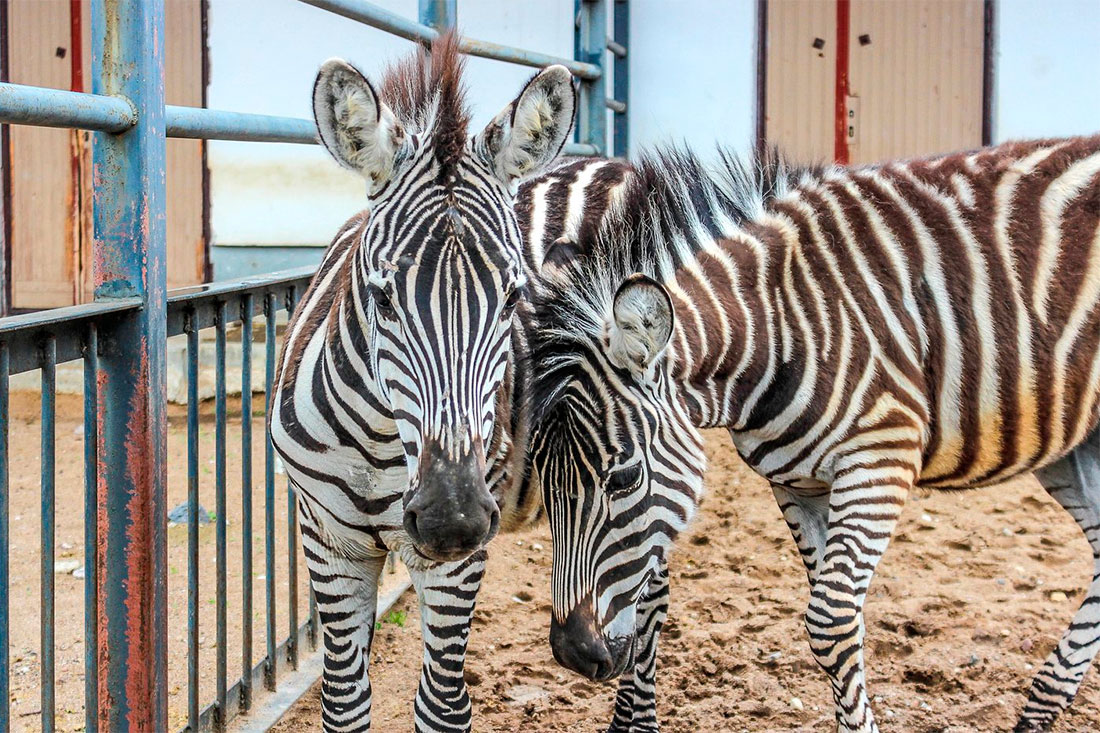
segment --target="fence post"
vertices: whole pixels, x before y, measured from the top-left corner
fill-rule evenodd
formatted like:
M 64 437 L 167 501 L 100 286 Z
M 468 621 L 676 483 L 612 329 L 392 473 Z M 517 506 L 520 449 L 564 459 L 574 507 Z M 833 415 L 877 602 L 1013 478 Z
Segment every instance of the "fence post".
M 613 119 L 613 156 L 625 158 L 629 153 L 629 116 L 630 112 L 629 101 L 629 0 L 614 0 L 613 13 L 613 38 L 619 49 L 625 49 L 625 53 L 616 52 L 613 64 L 614 72 L 613 76 L 614 98 L 626 106 L 624 110 L 615 112 Z
M 421 23 L 432 27 L 441 32 L 445 30 L 456 26 L 457 18 L 456 0 L 419 0 L 419 18 Z
M 100 301 L 121 297 L 141 297 L 143 307 L 100 332 L 97 472 L 99 557 L 98 583 L 100 730 L 163 731 L 167 724 L 166 645 L 166 341 L 165 116 L 163 83 L 164 0 L 92 0 L 93 92 L 127 98 L 136 111 L 137 125 L 122 133 L 96 135 L 93 160 L 94 252 L 95 298 Z
M 595 145 L 598 155 L 608 154 L 606 134 L 607 102 L 606 73 L 601 73 L 598 78 L 583 81 L 581 85 L 581 101 L 579 115 L 579 143 Z M 607 0 L 581 0 L 579 11 L 580 19 L 578 60 L 599 66 L 602 71 L 606 69 L 605 61 L 607 45 Z

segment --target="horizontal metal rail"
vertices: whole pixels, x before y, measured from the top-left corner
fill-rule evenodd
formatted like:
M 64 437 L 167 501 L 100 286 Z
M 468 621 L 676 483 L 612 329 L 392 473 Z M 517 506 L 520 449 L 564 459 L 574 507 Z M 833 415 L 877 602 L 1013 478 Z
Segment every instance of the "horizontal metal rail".
M 47 339 L 54 339 L 57 363 L 83 358 L 85 338 L 89 327 L 96 324 L 106 324 L 121 315 L 141 309 L 142 299 L 134 297 L 59 308 L 8 317 L 0 319 L 0 341 L 8 346 L 10 358 L 8 373 L 15 374 L 39 369 L 41 365 L 38 350 Z
M 431 27 L 408 19 L 362 0 L 299 0 L 305 3 L 412 41 L 427 43 L 438 37 L 439 32 Z M 603 72 L 599 65 L 588 63 L 480 40 L 462 37 L 459 43 L 460 50 L 470 55 L 535 67 L 542 67 L 554 64 L 563 65 L 578 77 L 588 80 L 601 78 Z
M 181 106 L 167 105 L 166 110 L 166 133 L 168 137 L 179 138 L 310 144 L 318 144 L 316 127 L 313 121 L 308 119 L 245 113 Z
M 117 97 L 68 91 L 20 84 L 0 83 L 0 122 L 40 126 L 74 128 L 117 133 L 124 131 L 136 125 L 137 115 L 135 109 L 127 100 Z

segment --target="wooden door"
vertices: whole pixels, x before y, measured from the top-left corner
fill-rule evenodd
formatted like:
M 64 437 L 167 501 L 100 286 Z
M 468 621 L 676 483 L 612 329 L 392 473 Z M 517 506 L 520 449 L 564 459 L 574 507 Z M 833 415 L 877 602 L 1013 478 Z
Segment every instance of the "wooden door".
M 9 155 L 11 170 L 9 259 L 12 309 L 38 309 L 92 301 L 94 284 L 91 226 L 91 133 L 11 125 Z M 12 82 L 90 92 L 91 76 L 89 1 L 78 2 L 80 18 L 73 24 L 70 0 L 8 0 L 8 29 L 19 29 L 9 33 L 9 75 Z M 207 256 L 204 235 L 204 183 L 203 141 L 170 139 L 167 144 L 166 196 L 167 206 L 167 272 L 169 288 L 197 284 L 204 280 Z M 165 93 L 168 104 L 203 106 L 203 61 L 202 0 L 170 0 L 165 3 Z
M 857 164 L 930 154 L 980 146 L 982 131 L 984 51 L 984 0 L 769 0 L 767 7 L 765 126 L 768 143 L 777 144 L 793 160 L 804 162 L 835 160 Z

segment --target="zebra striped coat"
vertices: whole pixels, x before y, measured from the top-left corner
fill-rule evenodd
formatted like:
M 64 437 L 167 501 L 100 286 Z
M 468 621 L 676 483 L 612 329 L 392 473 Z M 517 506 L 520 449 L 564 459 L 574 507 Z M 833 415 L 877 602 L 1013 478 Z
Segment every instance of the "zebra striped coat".
M 322 66 L 314 91 L 314 109 L 321 140 L 337 161 L 363 175 L 368 184 L 370 212 L 351 219 L 339 233 L 287 328 L 269 418 L 270 434 L 297 494 L 302 543 L 322 624 L 324 648 L 322 723 L 328 731 L 364 731 L 370 727 L 371 691 L 368 672 L 378 582 L 387 550 L 400 552 L 418 594 L 425 654 L 413 715 L 417 731 L 469 731 L 472 710 L 462 673 L 470 620 L 484 567 L 483 545 L 497 532 L 535 519 L 541 499 L 524 481 L 525 419 L 518 393 L 526 382 L 523 330 L 515 313 L 533 282 L 543 253 L 552 254 L 590 222 L 588 203 L 603 209 L 622 167 L 598 160 L 563 167 L 525 189 L 516 206 L 517 183 L 553 162 L 568 138 L 576 102 L 572 78 L 564 67 L 550 67 L 535 75 L 512 102 L 479 134 L 470 137 L 462 86 L 462 61 L 454 36 L 444 35 L 431 46 L 387 71 L 378 92 L 357 70 L 336 59 Z M 535 193 L 561 192 L 564 202 Z
M 1036 677 L 1017 730 L 1045 730 L 1072 699 L 1100 644 L 1100 203 L 1100 137 L 1015 143 L 947 156 L 857 168 L 790 169 L 773 157 L 748 167 L 725 154 L 714 171 L 687 153 L 667 150 L 642 161 L 588 257 L 537 304 L 532 350 L 540 369 L 533 390 L 532 462 L 544 491 L 554 542 L 552 645 L 560 662 L 592 677 L 613 677 L 633 665 L 620 690 L 613 730 L 655 730 L 654 673 L 656 639 L 667 602 L 666 553 L 700 502 L 704 462 L 698 427 L 726 426 L 746 463 L 769 480 L 804 559 L 812 590 L 806 621 L 812 652 L 832 681 L 839 731 L 877 730 L 864 685 L 862 609 L 869 583 L 912 487 L 961 488 L 991 485 L 1030 470 L 1079 523 L 1093 548 L 1095 575 L 1075 620 Z

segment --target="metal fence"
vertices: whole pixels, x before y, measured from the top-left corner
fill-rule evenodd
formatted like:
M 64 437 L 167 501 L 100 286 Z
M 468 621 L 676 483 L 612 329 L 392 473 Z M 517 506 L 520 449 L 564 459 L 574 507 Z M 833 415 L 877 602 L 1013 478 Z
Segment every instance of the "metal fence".
M 276 465 L 269 440 L 264 450 L 265 651 L 259 660 L 252 659 L 253 413 L 251 376 L 253 320 L 264 319 L 265 395 L 274 378 L 277 312 L 290 311 L 309 283 L 310 270 L 284 272 L 242 282 L 220 283 L 170 293 L 166 291 L 165 137 L 317 144 L 311 120 L 164 105 L 164 0 L 91 0 L 93 88 L 92 94 L 0 83 L 0 122 L 95 130 L 93 193 L 95 302 L 0 319 L 0 731 L 11 730 L 11 589 L 9 504 L 11 456 L 10 375 L 41 371 L 40 631 L 39 664 L 42 730 L 55 728 L 55 587 L 56 365 L 83 359 L 84 487 L 84 714 L 87 730 L 165 730 L 168 719 L 166 366 L 168 337 L 187 336 L 187 730 L 218 730 L 254 705 L 257 689 L 276 690 L 282 670 L 297 666 L 305 642 L 315 648 L 318 629 L 315 613 L 299 624 L 295 501 L 276 492 Z M 536 67 L 561 62 L 582 80 L 577 140 L 566 152 L 599 155 L 608 151 L 607 108 L 614 112 L 613 151 L 621 156 L 626 151 L 626 0 L 583 0 L 577 4 L 576 60 L 464 38 L 459 47 L 468 54 Z M 199 332 L 213 328 L 215 347 L 214 453 L 216 578 L 216 692 L 213 701 L 199 695 Z M 227 647 L 227 496 L 226 331 L 240 323 L 241 354 L 240 493 L 242 549 L 241 655 L 239 672 L 230 672 Z M 416 42 L 428 42 L 456 21 L 456 0 L 420 0 L 420 23 L 358 0 L 301 0 L 306 3 Z M 285 637 L 276 629 L 275 556 L 276 506 L 286 500 L 286 554 L 289 594 Z M 613 53 L 616 100 L 606 98 L 607 51 Z M 607 38 L 608 14 L 613 16 L 614 38 Z

